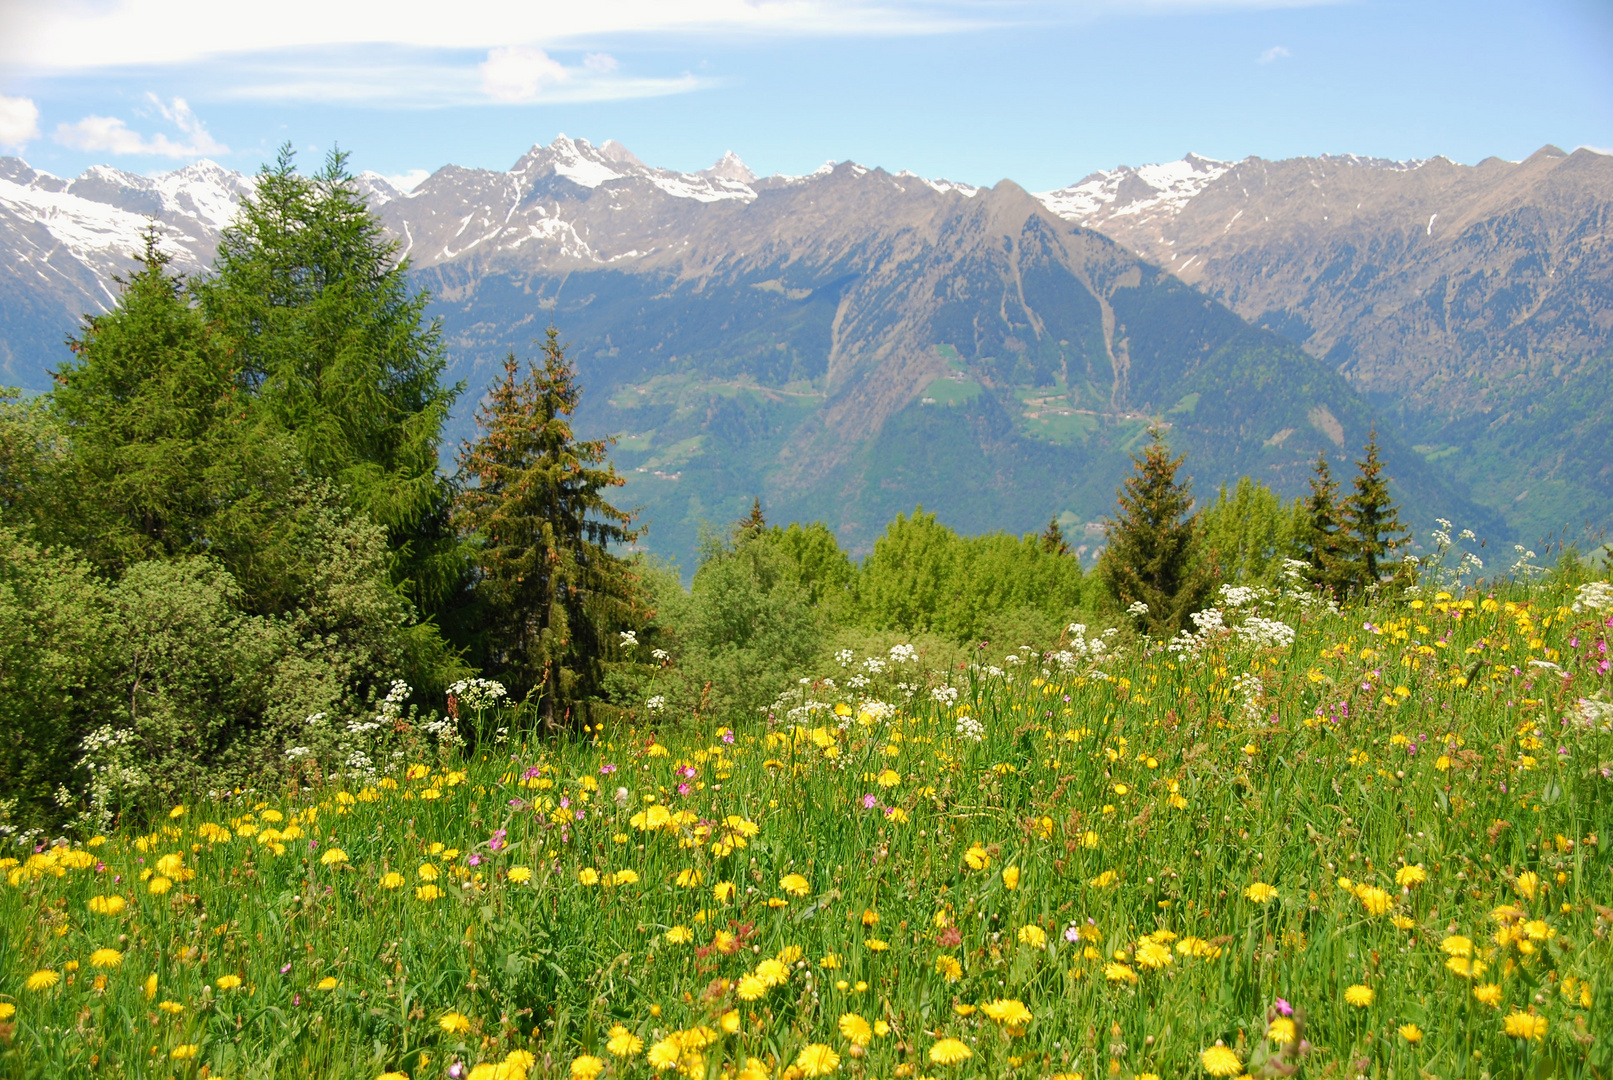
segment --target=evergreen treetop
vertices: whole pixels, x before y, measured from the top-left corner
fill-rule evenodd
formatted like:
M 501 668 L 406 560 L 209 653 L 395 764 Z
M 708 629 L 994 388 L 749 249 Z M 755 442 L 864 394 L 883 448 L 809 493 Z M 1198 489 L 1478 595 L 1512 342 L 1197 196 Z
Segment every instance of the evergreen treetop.
M 580 401 L 580 390 L 555 328 L 549 327 L 543 346 L 543 366 L 529 365 L 525 373 L 512 352 L 477 416 L 480 438 L 463 446 L 458 460 L 465 485 L 458 498 L 457 525 L 475 543 L 479 595 L 485 611 L 484 651 L 490 664 L 517 697 L 535 701 L 547 724 L 556 725 L 561 711 L 597 692 L 611 628 L 630 624 L 635 602 L 630 568 L 608 550 L 608 544 L 632 542 L 640 534 L 631 528 L 633 515 L 610 504 L 605 494 L 624 482 L 606 461 L 609 440 L 576 440 L 569 421 Z
M 1374 428 L 1365 449 L 1365 457 L 1357 462 L 1358 473 L 1354 480 L 1353 491 L 1342 503 L 1342 520 L 1350 535 L 1347 550 L 1351 574 L 1357 587 L 1366 588 L 1378 585 L 1383 577 L 1382 565 L 1390 554 L 1405 541 L 1408 530 L 1399 520 L 1398 510 L 1389 493 L 1389 478 L 1383 472 Z
M 1192 504 L 1190 482 L 1176 478 L 1185 457 L 1171 458 L 1160 428 L 1150 428 L 1150 440 L 1141 457 L 1133 456 L 1134 470 L 1117 492 L 1120 516 L 1108 526 L 1108 544 L 1099 560 L 1098 573 L 1112 599 L 1122 608 L 1134 612 L 1145 629 L 1154 636 L 1169 637 L 1185 627 L 1190 613 L 1202 607 L 1211 587 L 1211 574 L 1198 557 L 1198 532 L 1196 520 L 1188 514 Z
M 1049 554 L 1064 556 L 1070 554 L 1071 550 L 1066 540 L 1055 515 L 1050 521 L 1039 537 L 1039 541 L 1042 551 Z
M 1344 527 L 1338 492 L 1338 484 L 1332 474 L 1325 452 L 1320 451 L 1309 482 L 1310 492 L 1302 502 L 1303 524 L 1298 537 L 1300 557 L 1309 564 L 1309 581 L 1340 600 L 1349 592 L 1351 577 L 1349 562 L 1349 536 Z

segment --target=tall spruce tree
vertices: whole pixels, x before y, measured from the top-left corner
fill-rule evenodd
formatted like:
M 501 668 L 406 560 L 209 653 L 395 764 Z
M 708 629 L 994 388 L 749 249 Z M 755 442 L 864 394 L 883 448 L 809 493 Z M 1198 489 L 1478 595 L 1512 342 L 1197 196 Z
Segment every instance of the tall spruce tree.
M 1044 553 L 1062 556 L 1069 555 L 1071 550 L 1066 540 L 1055 515 L 1050 521 L 1038 538 L 1041 549 Z
M 1189 614 L 1203 607 L 1212 583 L 1212 574 L 1199 557 L 1197 521 L 1188 514 L 1192 504 L 1190 482 L 1176 478 L 1185 457 L 1171 458 L 1159 427 L 1150 430 L 1150 441 L 1141 457 L 1133 456 L 1134 472 L 1117 492 L 1120 515 L 1108 528 L 1108 543 L 1098 562 L 1098 574 L 1110 596 L 1121 607 L 1128 610 L 1140 602 L 1148 608 L 1138 619 L 1149 633 L 1167 638 L 1186 626 Z
M 137 272 L 120 281 L 120 294 L 111 312 L 86 317 L 80 337 L 68 341 L 74 357 L 56 372 L 51 404 L 69 437 L 70 452 L 66 478 L 73 496 L 52 515 L 50 539 L 77 545 L 101 570 L 115 573 L 140 560 L 197 553 L 225 554 L 216 516 L 242 495 L 241 487 L 261 472 L 242 459 L 255 448 L 241 431 L 245 401 L 237 386 L 229 350 L 185 297 L 182 279 L 168 271 L 169 257 L 159 249 L 155 227 L 147 230 Z
M 1299 546 L 1301 556 L 1309 565 L 1308 577 L 1313 585 L 1342 600 L 1349 591 L 1352 580 L 1349 552 L 1350 538 L 1344 527 L 1337 482 L 1333 476 L 1325 452 L 1319 452 L 1310 481 L 1310 493 L 1302 502 L 1303 518 Z
M 1408 531 L 1398 518 L 1398 508 L 1390 497 L 1389 478 L 1383 472 L 1374 428 L 1366 445 L 1364 459 L 1357 461 L 1358 473 L 1354 480 L 1352 493 L 1342 502 L 1342 521 L 1349 534 L 1347 551 L 1350 580 L 1355 588 L 1364 589 L 1378 585 L 1382 579 L 1382 563 L 1403 542 Z
M 525 373 L 512 352 L 477 417 L 480 437 L 463 446 L 458 462 L 464 480 L 455 515 L 459 528 L 473 539 L 478 575 L 476 590 L 483 605 L 484 651 L 490 669 L 504 679 L 515 697 L 534 703 L 549 728 L 599 690 L 604 656 L 614 628 L 632 624 L 636 602 L 633 577 L 627 564 L 609 551 L 607 545 L 635 540 L 631 514 L 612 506 L 605 494 L 624 482 L 606 460 L 609 440 L 576 440 L 570 422 L 582 394 L 553 325 L 543 343 L 543 366 L 529 365 Z
M 410 290 L 406 262 L 360 194 L 343 153 L 333 152 L 314 176 L 299 175 L 289 145 L 261 172 L 235 223 L 224 232 L 212 275 L 194 284 L 203 312 L 231 347 L 242 386 L 252 396 L 254 417 L 266 431 L 286 432 L 310 473 L 339 483 L 355 505 L 388 531 L 395 580 L 427 611 L 436 610 L 463 581 L 463 557 L 450 527 L 451 487 L 437 469 L 440 434 L 460 388 L 443 385 L 445 356 L 438 324 L 425 318 L 428 294 Z

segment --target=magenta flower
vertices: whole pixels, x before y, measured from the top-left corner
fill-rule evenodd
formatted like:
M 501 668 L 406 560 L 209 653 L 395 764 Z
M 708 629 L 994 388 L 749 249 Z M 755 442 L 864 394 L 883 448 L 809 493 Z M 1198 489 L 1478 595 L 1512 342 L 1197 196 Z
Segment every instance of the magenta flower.
M 862 799 L 862 805 L 864 809 L 873 809 L 877 804 L 877 797 L 871 793 L 865 795 Z

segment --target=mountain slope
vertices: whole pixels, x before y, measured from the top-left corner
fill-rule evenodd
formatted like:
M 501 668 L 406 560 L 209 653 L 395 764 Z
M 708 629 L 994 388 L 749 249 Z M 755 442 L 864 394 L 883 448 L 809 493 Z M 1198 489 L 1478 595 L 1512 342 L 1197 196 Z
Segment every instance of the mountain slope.
M 1613 523 L 1613 489 L 1601 463 L 1585 460 L 1583 436 L 1613 424 L 1604 394 L 1613 344 L 1613 156 L 1545 147 L 1521 163 L 1492 158 L 1468 168 L 1444 159 L 1394 163 L 1348 156 L 1228 163 L 1190 157 L 1179 163 L 1103 173 L 1041 198 L 1061 216 L 1099 230 L 1227 304 L 1247 319 L 1280 331 L 1326 362 L 1398 419 L 1427 455 L 1450 464 L 1480 500 L 1504 512 L 1530 537 L 1584 522 Z

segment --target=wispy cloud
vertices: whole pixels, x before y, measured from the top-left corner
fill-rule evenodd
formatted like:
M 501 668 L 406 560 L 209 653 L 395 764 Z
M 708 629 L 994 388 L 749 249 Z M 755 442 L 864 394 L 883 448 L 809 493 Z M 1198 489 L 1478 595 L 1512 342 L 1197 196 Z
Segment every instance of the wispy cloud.
M 166 103 L 153 94 L 148 94 L 147 99 L 161 117 L 174 126 L 184 138 L 177 141 L 161 131 L 150 139 L 133 130 L 121 118 L 95 115 L 87 116 L 75 122 L 59 124 L 52 137 L 57 143 L 74 149 L 118 155 L 138 155 L 189 158 L 230 153 L 228 147 L 214 139 L 183 98 L 176 97 Z
M 25 97 L 11 97 L 0 95 L 0 147 L 22 150 L 26 143 L 40 135 L 38 126 L 39 110 L 34 101 Z
M 1292 54 L 1286 47 L 1278 45 L 1267 49 L 1259 55 L 1257 62 L 1263 64 L 1270 64 L 1281 58 L 1289 58 Z

